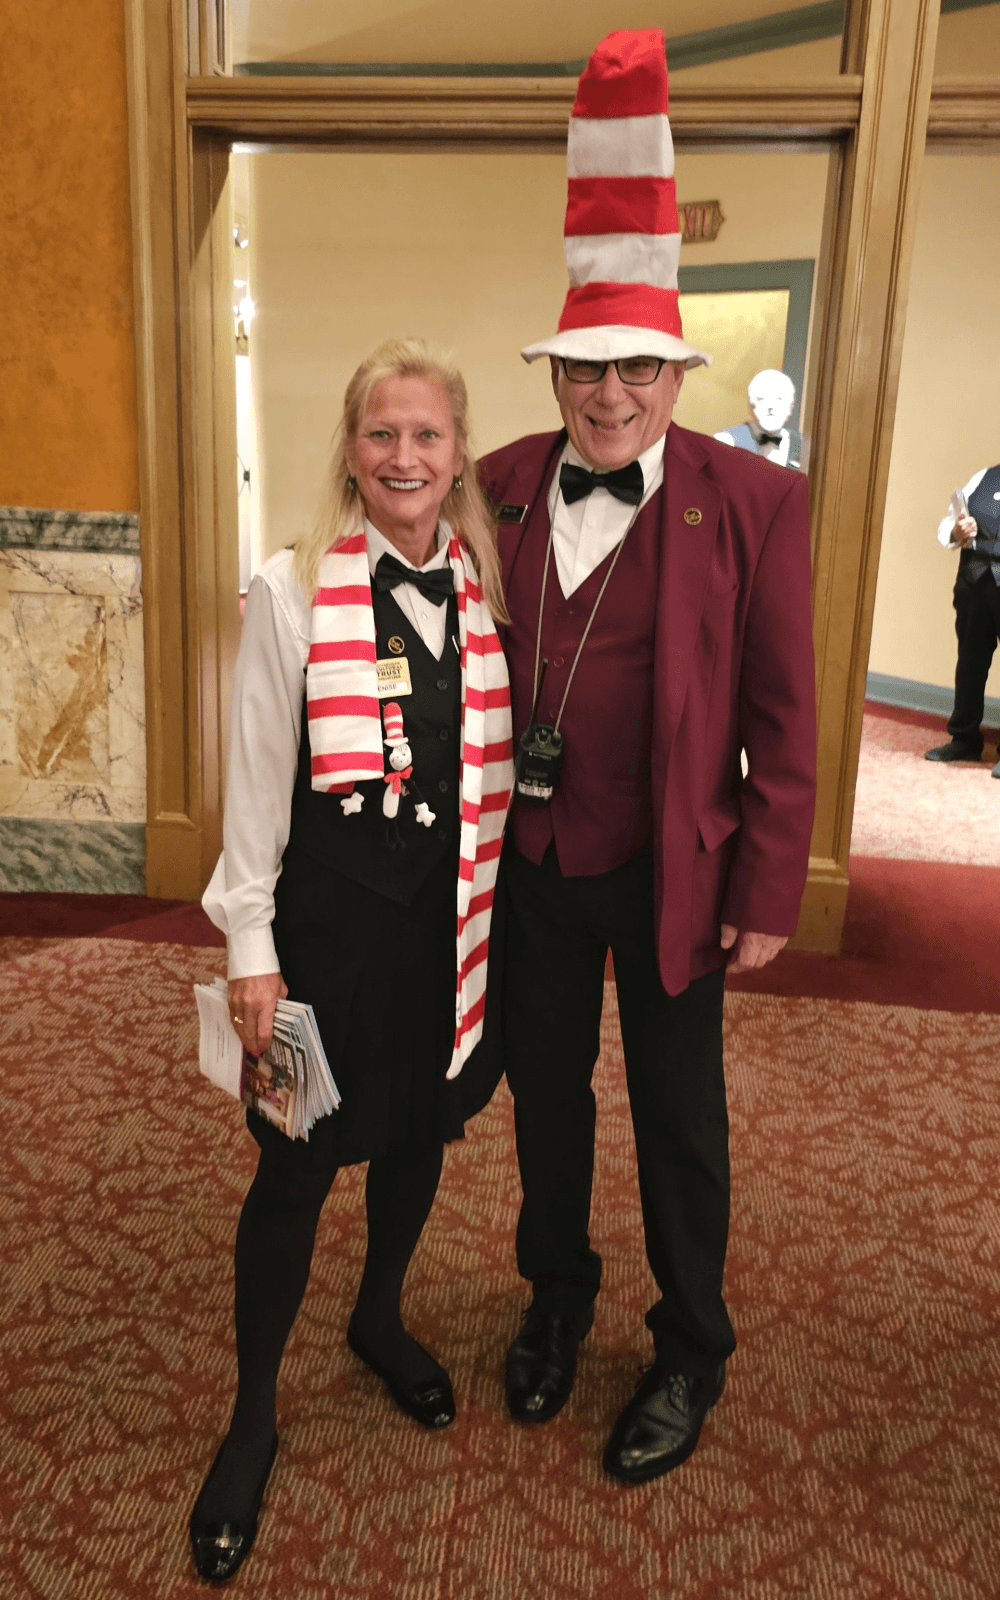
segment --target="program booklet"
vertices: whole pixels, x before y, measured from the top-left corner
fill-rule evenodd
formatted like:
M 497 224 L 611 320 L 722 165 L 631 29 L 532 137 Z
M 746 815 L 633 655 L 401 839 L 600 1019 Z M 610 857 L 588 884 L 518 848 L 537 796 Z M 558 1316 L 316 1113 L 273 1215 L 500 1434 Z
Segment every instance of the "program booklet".
M 311 1005 L 280 999 L 276 1005 L 272 1043 L 260 1057 L 251 1056 L 244 1048 L 230 1021 L 226 981 L 220 978 L 211 985 L 194 985 L 200 1024 L 199 1063 L 201 1072 L 219 1087 L 268 1119 L 290 1138 L 307 1138 L 314 1123 L 340 1106 L 340 1095 L 331 1073 Z

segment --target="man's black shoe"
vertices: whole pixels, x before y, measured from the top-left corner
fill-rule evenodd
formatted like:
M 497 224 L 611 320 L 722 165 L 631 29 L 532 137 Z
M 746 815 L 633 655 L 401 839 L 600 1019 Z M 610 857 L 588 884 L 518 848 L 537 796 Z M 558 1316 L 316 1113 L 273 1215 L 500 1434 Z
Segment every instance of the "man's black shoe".
M 925 759 L 932 761 L 948 762 L 961 761 L 979 763 L 981 752 L 967 745 L 959 743 L 953 739 L 947 744 L 933 748 L 925 752 Z
M 670 1471 L 690 1456 L 696 1447 L 706 1414 L 722 1395 L 725 1379 L 725 1368 L 722 1364 L 711 1374 L 699 1376 L 668 1373 L 655 1363 L 645 1374 L 616 1423 L 605 1452 L 604 1468 L 612 1476 L 627 1483 L 643 1483 Z
M 506 1399 L 511 1416 L 519 1422 L 542 1423 L 551 1419 L 565 1404 L 572 1389 L 579 1345 L 593 1324 L 594 1313 L 592 1304 L 584 1312 L 572 1313 L 543 1310 L 532 1305 L 525 1314 L 523 1328 L 509 1349 L 506 1368 Z
M 991 776 L 994 778 L 1000 779 L 1000 760 L 998 760 L 991 770 Z

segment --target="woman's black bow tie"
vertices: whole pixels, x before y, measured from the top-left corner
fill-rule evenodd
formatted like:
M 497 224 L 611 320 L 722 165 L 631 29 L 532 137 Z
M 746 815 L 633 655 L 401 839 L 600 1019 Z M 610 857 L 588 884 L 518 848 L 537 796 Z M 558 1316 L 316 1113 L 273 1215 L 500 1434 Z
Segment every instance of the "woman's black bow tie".
M 644 491 L 644 480 L 641 466 L 637 460 L 620 469 L 605 473 L 596 473 L 564 461 L 560 471 L 560 488 L 566 505 L 588 496 L 595 488 L 603 488 L 620 501 L 629 505 L 637 506 L 641 503 Z
M 454 591 L 453 573 L 450 565 L 430 570 L 419 569 L 405 566 L 393 556 L 384 553 L 377 562 L 374 578 L 377 589 L 384 593 L 403 583 L 411 584 L 435 606 L 441 606 Z

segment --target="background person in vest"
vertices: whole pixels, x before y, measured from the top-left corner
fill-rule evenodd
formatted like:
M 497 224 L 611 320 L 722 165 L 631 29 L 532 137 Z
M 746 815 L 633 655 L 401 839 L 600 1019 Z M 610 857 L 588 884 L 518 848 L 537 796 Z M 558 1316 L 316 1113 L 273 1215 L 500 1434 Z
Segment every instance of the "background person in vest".
M 796 389 L 788 375 L 774 369 L 764 369 L 753 377 L 748 386 L 747 395 L 750 417 L 748 421 L 714 435 L 717 440 L 764 456 L 779 465 L 799 468 L 802 445 L 801 433 L 786 426 L 795 403 Z
M 672 175 L 663 33 L 657 30 L 612 34 L 596 51 L 581 79 L 570 128 L 566 249 L 571 285 L 557 335 L 522 352 L 528 361 L 547 354 L 565 431 L 525 438 L 481 460 L 481 476 L 496 512 L 510 625 L 503 630 L 511 682 L 517 777 L 505 852 L 508 928 L 504 1014 L 523 1198 L 517 1233 L 518 1270 L 532 1284 L 532 1301 L 507 1359 L 507 1406 L 518 1421 L 544 1423 L 566 1402 L 601 1280 L 601 1261 L 588 1240 L 596 1113 L 590 1078 L 598 1055 L 606 955 L 612 949 L 634 1128 L 646 1251 L 661 1296 L 647 1315 L 656 1361 L 620 1417 L 604 1455 L 608 1472 L 636 1483 L 670 1470 L 694 1450 L 705 1413 L 718 1397 L 735 1339 L 721 1290 L 729 1214 L 728 1132 L 722 1052 L 724 966 L 739 972 L 769 962 L 795 928 L 806 871 L 813 809 L 815 721 L 806 481 L 753 456 L 670 424 L 685 369 L 709 359 L 683 341 L 676 290 L 679 231 Z M 547 770 L 552 799 L 539 804 L 554 736 L 561 736 L 561 771 Z
M 271 558 L 250 585 L 235 679 L 223 854 L 205 897 L 206 910 L 229 937 L 229 1005 L 234 1025 L 253 1054 L 268 1046 L 278 995 L 311 1002 L 343 1102 L 296 1142 L 251 1111 L 246 1122 L 260 1149 L 258 1170 L 243 1207 L 236 1243 L 237 1398 L 228 1434 L 194 1508 L 189 1532 L 200 1576 L 217 1580 L 232 1576 L 253 1543 L 259 1506 L 276 1449 L 275 1398 L 279 1362 L 307 1282 L 318 1215 L 339 1166 L 367 1161 L 368 1252 L 347 1341 L 410 1416 L 431 1429 L 445 1426 L 456 1414 L 448 1373 L 405 1331 L 399 1311 L 403 1279 L 437 1190 L 444 1142 L 463 1137 L 463 1120 L 488 1101 L 503 1064 L 474 1047 L 481 1032 L 491 903 L 511 780 L 508 678 L 490 613 L 505 616 L 493 532 L 469 457 L 466 389 L 460 374 L 412 339 L 384 344 L 354 373 L 332 456 L 327 504 L 311 537 Z M 399 751 L 409 748 L 404 772 L 383 753 Z M 407 789 L 406 776 L 415 777 L 423 802 Z
M 1000 464 L 975 473 L 952 503 L 952 507 L 939 524 L 937 538 L 944 547 L 961 551 L 954 592 L 958 649 L 953 712 L 948 722 L 949 742 L 926 752 L 926 759 L 937 761 L 980 761 L 983 745 L 982 724 L 987 679 L 1000 630 Z M 992 768 L 992 776 L 1000 779 L 1000 759 Z M 967 514 L 960 513 L 961 502 L 968 506 Z

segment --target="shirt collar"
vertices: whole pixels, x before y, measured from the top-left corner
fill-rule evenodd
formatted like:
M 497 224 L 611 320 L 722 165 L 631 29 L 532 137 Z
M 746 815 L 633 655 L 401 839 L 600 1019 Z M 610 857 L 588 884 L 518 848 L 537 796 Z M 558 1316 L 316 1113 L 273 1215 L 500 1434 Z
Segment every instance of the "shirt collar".
M 437 551 L 424 565 L 422 569 L 416 569 L 376 527 L 366 516 L 364 521 L 369 569 L 373 576 L 379 558 L 384 554 L 390 554 L 405 567 L 424 571 L 437 569 L 446 565 L 448 558 L 448 547 L 452 531 L 449 524 L 441 518 L 437 524 Z

